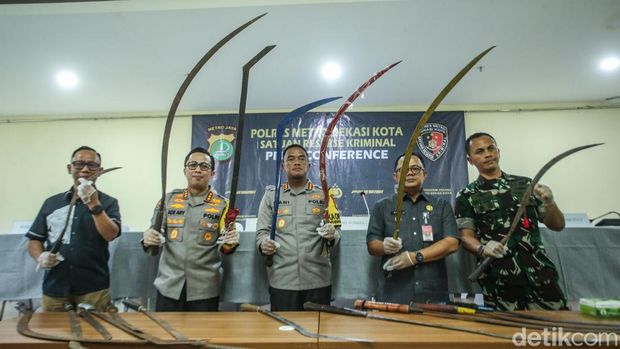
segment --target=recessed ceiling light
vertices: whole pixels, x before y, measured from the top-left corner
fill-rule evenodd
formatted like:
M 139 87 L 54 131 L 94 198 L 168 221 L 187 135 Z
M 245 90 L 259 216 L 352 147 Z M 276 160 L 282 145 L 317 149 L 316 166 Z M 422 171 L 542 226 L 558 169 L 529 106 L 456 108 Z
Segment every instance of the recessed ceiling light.
M 75 87 L 78 83 L 79 82 L 76 74 L 71 71 L 64 70 L 56 74 L 56 81 L 58 85 L 64 88 L 71 88 Z
M 323 78 L 329 81 L 333 81 L 339 78 L 342 74 L 342 69 L 340 65 L 336 63 L 331 62 L 329 63 L 324 64 L 321 70 L 321 74 Z
M 610 57 L 601 61 L 600 66 L 601 70 L 609 71 L 617 69 L 620 67 L 620 59 L 616 57 Z

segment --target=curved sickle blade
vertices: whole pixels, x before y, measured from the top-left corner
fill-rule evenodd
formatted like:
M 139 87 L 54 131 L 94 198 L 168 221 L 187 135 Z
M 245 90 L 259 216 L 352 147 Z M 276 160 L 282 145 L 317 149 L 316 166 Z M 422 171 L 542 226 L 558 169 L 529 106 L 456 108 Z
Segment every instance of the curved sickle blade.
M 568 150 L 554 157 L 542 167 L 531 181 L 522 197 L 517 211 L 508 232 L 500 242 L 505 246 L 518 225 L 527 207 L 527 203 L 532 193 L 535 186 L 546 172 L 559 161 L 579 151 L 604 144 L 605 143 L 597 143 L 576 147 Z M 485 257 L 481 263 L 477 267 L 468 277 L 469 281 L 474 281 L 478 279 L 482 273 L 486 270 L 493 260 L 493 257 Z
M 317 107 L 342 97 L 339 96 L 337 97 L 331 97 L 315 101 L 300 107 L 290 112 L 278 123 L 276 131 L 276 177 L 274 201 L 272 222 L 270 234 L 270 239 L 275 241 L 275 233 L 280 192 L 281 179 L 282 145 L 282 140 L 285 127 L 294 119 Z M 273 255 L 271 255 L 266 257 L 266 265 L 271 266 L 273 262 Z
M 168 114 L 164 131 L 162 144 L 161 165 L 162 189 L 161 202 L 165 202 L 167 173 L 167 162 L 169 142 L 172 125 L 177 109 L 185 92 L 194 78 L 201 69 L 214 54 L 229 41 L 239 33 L 262 17 L 268 13 L 264 13 L 247 22 L 231 32 L 212 47 L 196 64 L 186 77 L 179 89 L 172 103 Z M 160 231 L 163 219 L 163 205 L 157 205 L 161 206 L 158 210 L 153 229 Z
M 388 71 L 403 61 L 402 60 L 394 63 L 377 72 L 356 90 L 339 109 L 326 129 L 321 142 L 319 165 L 321 184 L 325 200 L 324 200 L 326 208 L 329 202 L 328 199 L 329 198 L 326 168 L 326 152 L 329 140 L 336 125 L 340 119 L 356 99 L 371 85 Z
M 470 71 L 472 67 L 490 51 L 496 46 L 492 46 L 479 54 L 468 63 L 442 90 L 436 97 L 418 122 L 411 137 L 403 159 L 403 166 L 408 166 L 410 158 L 417 140 L 421 133 L 424 126 L 432 114 L 445 97 L 462 78 Z M 399 178 L 397 196 L 396 222 L 395 231 L 393 237 L 397 240 L 399 233 L 402 214 L 402 208 L 404 196 L 404 184 L 406 180 L 407 171 L 401 171 Z

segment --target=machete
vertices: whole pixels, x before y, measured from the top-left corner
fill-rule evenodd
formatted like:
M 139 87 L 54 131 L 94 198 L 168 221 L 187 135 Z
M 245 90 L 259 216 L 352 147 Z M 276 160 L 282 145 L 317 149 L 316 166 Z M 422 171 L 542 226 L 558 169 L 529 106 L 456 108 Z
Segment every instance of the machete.
M 236 206 L 237 187 L 239 175 L 244 126 L 249 78 L 250 69 L 260 60 L 273 49 L 277 45 L 268 45 L 243 66 L 242 71 L 242 82 L 237 129 L 236 140 L 234 150 L 234 154 L 233 167 L 228 209 L 226 213 L 225 220 L 226 227 L 234 227 L 239 210 Z M 225 244 L 223 247 L 228 251 L 233 250 L 238 245 L 229 246 Z
M 424 126 L 432 114 L 445 97 L 453 88 L 469 71 L 475 64 L 491 50 L 496 46 L 492 46 L 476 56 L 443 88 L 419 120 L 411 136 L 403 158 L 403 169 L 407 169 L 416 142 L 422 131 Z M 404 184 L 405 184 L 408 171 L 402 170 L 399 177 L 397 196 L 396 221 L 395 230 L 393 236 L 394 239 L 398 239 L 402 215 L 402 208 L 404 196 Z
M 241 304 L 240 309 L 241 311 L 252 312 L 259 312 L 264 314 L 278 321 L 295 329 L 296 331 L 304 336 L 312 338 L 319 338 L 344 341 L 368 343 L 373 341 L 365 339 L 344 337 L 335 336 L 318 334 L 318 333 L 311 332 L 300 325 L 288 319 L 281 315 L 271 311 L 267 310 L 255 305 L 244 303 L 246 304 Z
M 88 323 L 107 341 L 111 340 L 112 337 L 108 330 L 96 319 L 94 317 L 90 312 L 95 309 L 92 305 L 84 303 L 80 303 L 77 307 L 78 307 L 78 315 L 82 317 Z
M 123 299 L 122 303 L 131 309 L 137 312 L 141 312 L 142 313 L 154 322 L 156 323 L 172 336 L 177 339 L 184 340 L 188 338 L 180 332 L 172 327 L 169 323 L 157 317 L 153 314 L 149 312 L 144 306 L 128 299 Z
M 422 313 L 426 315 L 442 318 L 475 322 L 512 327 L 524 327 L 534 329 L 542 329 L 556 327 L 563 327 L 564 331 L 577 332 L 589 331 L 594 332 L 606 331 L 609 332 L 616 332 L 620 329 L 603 324 L 597 323 L 586 323 L 582 322 L 577 325 L 566 325 L 558 321 L 553 320 L 545 321 L 526 321 L 518 317 L 508 316 L 513 312 L 487 312 L 479 313 L 473 308 L 443 304 L 427 303 L 416 303 L 412 302 L 408 304 L 388 303 L 357 299 L 354 303 L 355 309 L 374 310 L 402 313 Z
M 329 194 L 329 186 L 327 182 L 326 159 L 326 153 L 332 133 L 335 127 L 340 119 L 358 97 L 371 85 L 388 71 L 403 61 L 399 61 L 389 65 L 376 73 L 359 87 L 343 104 L 338 110 L 331 121 L 328 125 L 323 136 L 320 148 L 319 167 L 321 184 L 324 196 L 324 211 L 323 222 L 329 223 L 333 224 L 335 228 L 341 228 L 340 214 L 336 204 L 335 198 Z M 326 257 L 328 242 L 324 239 L 323 244 L 322 255 Z
M 70 322 L 71 330 L 72 335 L 76 338 L 81 338 L 82 336 L 82 332 L 81 327 L 78 316 L 73 305 L 69 303 L 65 303 L 64 308 L 68 313 L 69 318 Z
M 517 211 L 515 215 L 508 233 L 499 242 L 505 246 L 506 246 L 508 241 L 516 229 L 527 207 L 527 203 L 531 196 L 534 188 L 544 174 L 553 166 L 558 162 L 566 157 L 582 150 L 601 145 L 605 143 L 596 143 L 573 148 L 558 155 L 553 158 L 542 167 L 531 181 L 522 197 Z M 471 282 L 477 280 L 493 261 L 493 257 L 487 256 L 468 277 Z
M 216 52 L 235 36 L 262 17 L 268 13 L 265 13 L 245 23 L 228 34 L 207 51 L 207 53 L 198 61 L 190 72 L 186 77 L 176 94 L 174 98 L 167 116 L 162 142 L 161 165 L 162 191 L 160 203 L 157 208 L 157 212 L 154 223 L 152 228 L 160 233 L 162 228 L 166 193 L 167 169 L 168 148 L 173 121 L 178 107 L 185 92 L 194 78 L 202 68 Z M 159 252 L 159 246 L 149 246 L 146 251 L 151 255 L 157 255 Z
M 362 317 L 371 319 L 402 323 L 427 327 L 437 328 L 455 331 L 471 333 L 497 338 L 506 339 L 511 340 L 512 336 L 500 334 L 479 330 L 456 326 L 432 323 L 422 321 L 384 316 L 365 311 L 327 305 L 318 304 L 310 302 L 306 302 L 304 305 L 304 309 L 338 314 L 343 315 Z

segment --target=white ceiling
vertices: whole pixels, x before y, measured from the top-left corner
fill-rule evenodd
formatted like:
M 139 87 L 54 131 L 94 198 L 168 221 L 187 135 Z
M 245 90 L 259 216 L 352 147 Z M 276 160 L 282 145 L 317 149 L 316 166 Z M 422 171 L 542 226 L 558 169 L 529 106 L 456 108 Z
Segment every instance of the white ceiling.
M 14 118 L 36 115 L 59 115 L 106 113 L 134 114 L 147 113 L 166 113 L 180 84 L 199 58 L 218 40 L 244 22 L 264 12 L 269 13 L 223 47 L 194 80 L 180 105 L 179 112 L 238 110 L 242 65 L 266 45 L 277 44 L 276 48 L 252 69 L 247 110 L 291 109 L 316 99 L 337 95 L 348 96 L 376 71 L 397 60 L 404 61 L 371 87 L 356 105 L 362 107 L 427 105 L 456 72 L 478 53 L 490 46 L 497 45 L 480 63 L 482 69 L 473 69 L 444 101 L 448 105 L 541 104 L 554 103 L 604 103 L 606 98 L 620 95 L 620 71 L 605 73 L 598 69 L 599 60 L 610 55 L 620 56 L 620 0 L 454 0 L 374 1 L 249 1 L 132 0 L 74 4 L 0 5 L 0 116 Z M 71 91 L 58 89 L 54 81 L 54 74 L 61 68 L 72 69 L 79 73 L 80 85 Z M 343 64 L 343 77 L 335 83 L 326 83 L 318 73 L 322 64 L 333 60 Z

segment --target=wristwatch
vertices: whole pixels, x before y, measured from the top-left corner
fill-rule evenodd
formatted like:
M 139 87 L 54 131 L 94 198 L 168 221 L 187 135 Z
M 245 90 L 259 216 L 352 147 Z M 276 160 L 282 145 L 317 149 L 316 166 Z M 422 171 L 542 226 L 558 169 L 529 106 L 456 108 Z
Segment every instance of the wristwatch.
M 417 251 L 415 255 L 416 263 L 417 264 L 423 264 L 424 258 L 423 254 L 419 251 Z
M 90 209 L 89 208 L 89 212 L 93 215 L 97 215 L 101 214 L 104 210 L 102 206 L 101 205 L 97 205 Z

